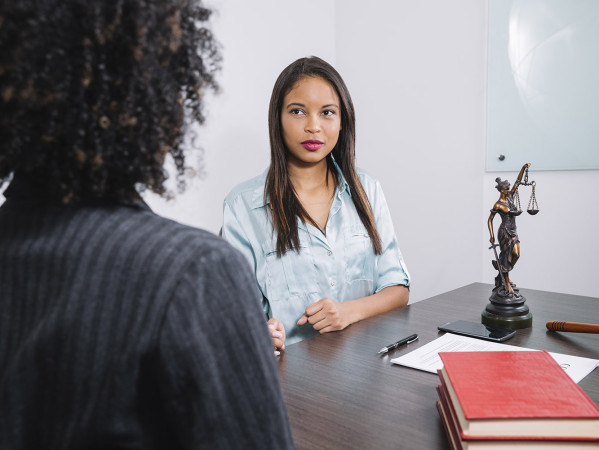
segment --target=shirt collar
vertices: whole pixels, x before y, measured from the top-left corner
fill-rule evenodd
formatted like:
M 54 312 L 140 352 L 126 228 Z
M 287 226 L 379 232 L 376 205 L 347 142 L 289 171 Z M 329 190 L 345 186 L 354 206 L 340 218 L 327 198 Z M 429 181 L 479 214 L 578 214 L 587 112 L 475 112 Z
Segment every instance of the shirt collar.
M 351 190 L 349 185 L 345 179 L 342 173 L 340 168 L 334 158 L 333 159 L 333 163 L 336 170 L 339 182 L 337 187 L 338 191 L 338 195 L 340 195 L 343 191 L 347 191 L 350 196 L 351 196 Z
M 262 208 L 260 207 L 264 207 L 269 203 L 264 201 L 264 196 L 266 181 L 268 171 L 268 167 L 259 177 L 259 181 L 253 191 L 251 203 L 251 209 Z

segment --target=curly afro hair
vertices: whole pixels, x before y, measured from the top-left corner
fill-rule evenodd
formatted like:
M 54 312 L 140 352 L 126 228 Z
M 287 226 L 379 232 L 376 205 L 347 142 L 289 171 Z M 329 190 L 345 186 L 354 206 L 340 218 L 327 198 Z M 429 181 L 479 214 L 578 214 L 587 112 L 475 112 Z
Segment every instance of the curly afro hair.
M 0 187 L 14 175 L 34 181 L 51 201 L 72 204 L 93 199 L 116 199 L 132 202 L 137 196 L 137 190 L 149 189 L 166 197 L 165 181 L 168 175 L 162 166 L 168 153 L 174 160 L 180 187 L 184 187 L 185 160 L 182 141 L 191 123 L 204 121 L 202 97 L 207 90 L 218 90 L 214 75 L 220 68 L 219 46 L 206 26 L 211 12 L 197 0 L 8 0 L 0 3 Z

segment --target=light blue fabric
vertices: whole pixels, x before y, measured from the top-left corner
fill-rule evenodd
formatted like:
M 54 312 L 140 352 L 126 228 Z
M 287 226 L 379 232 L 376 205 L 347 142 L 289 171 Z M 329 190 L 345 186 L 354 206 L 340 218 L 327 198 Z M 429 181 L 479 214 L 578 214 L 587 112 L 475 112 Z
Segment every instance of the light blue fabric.
M 379 183 L 365 172 L 358 168 L 358 174 L 373 209 L 375 220 L 382 242 L 382 255 L 375 255 L 368 234 L 357 213 L 347 184 L 336 165 L 340 182 L 335 193 L 324 235 L 317 228 L 298 219 L 298 227 L 301 252 L 288 251 L 279 259 L 276 254 L 276 239 L 270 218 L 263 200 L 266 172 L 234 188 L 224 201 L 222 237 L 243 253 L 250 263 L 256 276 L 258 287 L 262 294 L 264 310 L 268 317 L 275 317 L 285 325 L 287 345 L 318 334 L 309 323 L 300 327 L 296 324 L 308 305 L 326 297 L 339 301 L 351 300 L 371 295 L 391 285 L 410 285 L 410 278 L 399 249 L 386 201 Z

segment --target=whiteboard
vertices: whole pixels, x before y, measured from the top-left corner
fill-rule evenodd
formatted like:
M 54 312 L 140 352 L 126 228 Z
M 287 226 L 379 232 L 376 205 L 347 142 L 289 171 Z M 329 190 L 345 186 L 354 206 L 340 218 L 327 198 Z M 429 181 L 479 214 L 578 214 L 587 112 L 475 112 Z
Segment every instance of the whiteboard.
M 599 169 L 599 0 L 489 0 L 487 116 L 487 144 L 486 171 L 518 171 L 525 162 L 530 162 L 535 170 Z

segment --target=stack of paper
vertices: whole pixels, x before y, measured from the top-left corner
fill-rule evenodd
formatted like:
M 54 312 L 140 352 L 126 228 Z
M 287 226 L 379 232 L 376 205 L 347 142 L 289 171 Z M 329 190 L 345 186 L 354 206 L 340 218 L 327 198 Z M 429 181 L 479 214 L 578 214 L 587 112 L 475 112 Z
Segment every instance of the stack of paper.
M 440 337 L 426 344 L 407 354 L 391 360 L 392 363 L 425 371 L 435 373 L 444 366 L 438 354 L 442 352 L 462 352 L 485 351 L 531 351 L 532 349 L 497 343 L 450 333 L 446 333 Z M 599 360 L 551 352 L 549 353 L 574 382 L 578 383 L 599 365 Z

